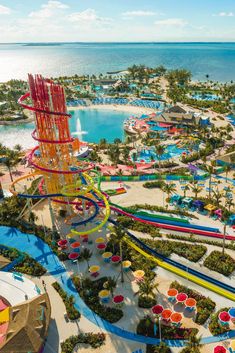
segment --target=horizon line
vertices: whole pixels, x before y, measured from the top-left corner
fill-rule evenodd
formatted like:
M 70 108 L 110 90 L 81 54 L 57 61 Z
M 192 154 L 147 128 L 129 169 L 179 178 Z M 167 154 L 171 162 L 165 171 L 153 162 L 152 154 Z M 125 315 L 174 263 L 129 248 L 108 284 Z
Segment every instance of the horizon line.
M 36 41 L 16 42 L 0 42 L 0 45 L 13 44 L 171 44 L 184 43 L 193 44 L 191 43 L 198 44 L 206 43 L 209 44 L 224 44 L 228 43 L 231 44 L 235 44 L 235 40 L 227 41 L 229 40 L 223 41 L 172 41 L 168 40 L 170 41 Z

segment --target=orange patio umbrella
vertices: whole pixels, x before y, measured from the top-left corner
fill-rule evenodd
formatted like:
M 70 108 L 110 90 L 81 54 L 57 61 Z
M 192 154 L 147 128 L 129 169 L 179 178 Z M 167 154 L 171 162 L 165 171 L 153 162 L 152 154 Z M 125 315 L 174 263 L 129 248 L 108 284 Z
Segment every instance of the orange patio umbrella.
M 161 314 L 162 319 L 167 321 L 168 320 L 171 318 L 172 312 L 170 309 L 164 309 Z
M 182 319 L 182 315 L 180 313 L 176 312 L 172 314 L 170 318 L 170 319 L 172 323 L 176 323 L 176 324 L 180 323 Z

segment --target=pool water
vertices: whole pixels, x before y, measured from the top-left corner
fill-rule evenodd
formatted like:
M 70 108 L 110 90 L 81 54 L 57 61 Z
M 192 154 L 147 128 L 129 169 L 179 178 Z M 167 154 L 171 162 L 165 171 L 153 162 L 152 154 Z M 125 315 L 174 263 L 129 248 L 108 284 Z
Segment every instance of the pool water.
M 130 113 L 112 110 L 98 109 L 85 109 L 83 110 L 75 110 L 71 112 L 72 116 L 70 120 L 70 127 L 72 134 L 87 142 L 99 142 L 101 138 L 105 138 L 109 142 L 113 142 L 114 138 L 119 138 L 123 141 L 124 135 L 123 123 L 126 119 L 130 117 Z
M 194 99 L 204 101 L 216 101 L 220 99 L 221 99 L 221 97 L 215 94 L 193 94 L 191 97 Z
M 158 161 L 159 159 L 162 160 L 167 160 L 173 158 L 178 157 L 183 153 L 187 153 L 187 150 L 182 148 L 180 148 L 176 145 L 170 145 L 166 147 L 165 152 L 160 158 L 154 151 L 154 149 L 144 149 L 140 152 L 138 153 L 137 160 L 138 162 L 142 160 L 143 160 L 146 162 L 152 162 L 153 160 Z
M 108 142 L 112 142 L 116 138 L 124 139 L 123 123 L 130 115 L 130 113 L 122 111 L 95 109 L 85 109 L 83 110 L 76 110 L 71 112 L 72 116 L 69 122 L 72 136 L 77 137 L 84 141 L 91 142 L 99 142 L 100 138 L 105 138 Z M 35 127 L 34 123 L 29 123 L 27 124 L 22 124 L 11 126 L 6 126 L 0 125 L 0 143 L 12 148 L 17 144 L 20 144 L 24 149 L 31 148 L 37 145 L 37 142 L 32 139 L 31 134 Z
M 231 121 L 231 124 L 235 126 L 235 115 L 231 114 L 232 115 L 228 115 L 227 117 L 229 121 L 230 123 Z

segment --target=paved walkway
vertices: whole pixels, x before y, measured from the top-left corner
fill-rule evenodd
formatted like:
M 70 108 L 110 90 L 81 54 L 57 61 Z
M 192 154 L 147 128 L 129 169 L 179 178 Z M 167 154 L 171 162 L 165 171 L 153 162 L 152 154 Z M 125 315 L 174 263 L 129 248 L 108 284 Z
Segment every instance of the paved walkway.
M 159 339 L 142 336 L 122 329 L 114 325 L 113 325 L 102 319 L 87 307 L 79 295 L 74 286 L 63 265 L 45 242 L 39 238 L 31 234 L 26 234 L 21 232 L 15 228 L 0 226 L 0 243 L 6 246 L 13 247 L 21 251 L 26 253 L 40 263 L 61 285 L 68 295 L 74 295 L 75 306 L 80 312 L 84 316 L 90 321 L 108 332 L 123 338 L 142 343 L 159 345 L 160 341 Z M 202 339 L 202 343 L 205 344 L 222 341 L 235 336 L 235 329 L 223 335 L 206 337 Z M 167 345 L 173 347 L 185 346 L 185 340 L 165 340 Z

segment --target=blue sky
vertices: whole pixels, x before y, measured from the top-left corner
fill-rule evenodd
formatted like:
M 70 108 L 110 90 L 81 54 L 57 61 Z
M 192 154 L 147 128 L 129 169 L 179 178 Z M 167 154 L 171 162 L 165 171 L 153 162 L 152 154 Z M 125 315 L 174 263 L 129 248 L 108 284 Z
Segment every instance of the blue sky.
M 24 0 L 0 0 L 0 42 L 29 42 L 52 41 L 235 41 L 235 0 L 125 0 Z

